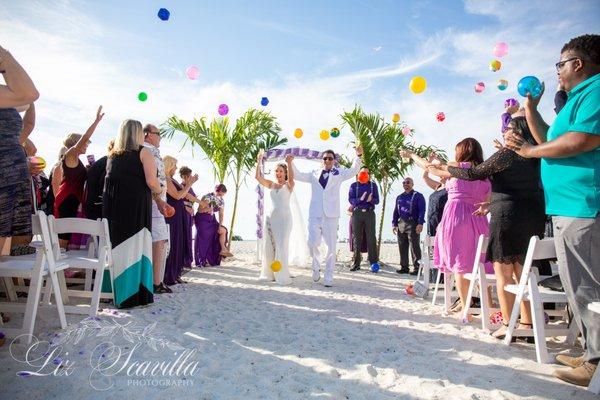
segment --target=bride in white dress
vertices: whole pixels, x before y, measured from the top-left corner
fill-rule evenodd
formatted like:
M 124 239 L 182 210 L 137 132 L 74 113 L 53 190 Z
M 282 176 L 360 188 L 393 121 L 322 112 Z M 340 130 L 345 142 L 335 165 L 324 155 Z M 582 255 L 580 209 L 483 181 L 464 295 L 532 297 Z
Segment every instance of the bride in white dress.
M 264 155 L 262 151 L 258 155 L 256 171 L 256 180 L 263 186 L 270 189 L 271 209 L 265 220 L 262 263 L 259 280 L 275 281 L 279 284 L 286 285 L 292 283 L 289 271 L 289 243 L 292 230 L 292 213 L 290 205 L 294 183 L 293 171 L 291 165 L 293 157 L 287 155 L 286 162 L 278 164 L 275 171 L 276 182 L 264 178 L 261 171 L 262 159 Z M 275 273 L 272 268 L 274 262 L 276 267 L 280 265 L 281 269 Z

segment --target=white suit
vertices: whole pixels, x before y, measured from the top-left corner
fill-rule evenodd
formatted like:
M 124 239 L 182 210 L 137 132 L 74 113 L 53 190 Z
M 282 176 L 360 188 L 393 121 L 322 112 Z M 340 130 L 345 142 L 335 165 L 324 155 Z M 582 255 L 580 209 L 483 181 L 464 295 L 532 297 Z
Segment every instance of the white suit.
M 320 271 L 319 247 L 322 237 L 327 247 L 327 254 L 325 260 L 325 270 L 324 281 L 326 285 L 332 283 L 335 260 L 338 226 L 340 214 L 340 186 L 342 182 L 356 176 L 361 166 L 361 160 L 357 157 L 349 169 L 341 167 L 331 169 L 324 189 L 319 181 L 323 169 L 319 169 L 308 172 L 300 172 L 293 164 L 294 180 L 311 183 L 311 200 L 309 210 L 308 229 L 309 233 L 308 244 L 311 254 L 313 271 Z

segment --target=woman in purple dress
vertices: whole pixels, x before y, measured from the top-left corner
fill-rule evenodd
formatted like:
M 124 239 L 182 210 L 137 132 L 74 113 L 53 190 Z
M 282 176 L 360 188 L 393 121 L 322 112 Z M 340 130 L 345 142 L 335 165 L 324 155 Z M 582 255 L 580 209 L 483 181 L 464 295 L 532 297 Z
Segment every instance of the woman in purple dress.
M 185 283 L 181 278 L 182 270 L 185 264 L 185 248 L 188 244 L 187 231 L 185 228 L 185 222 L 187 218 L 187 212 L 185 206 L 184 201 L 192 185 L 198 179 L 197 175 L 192 176 L 186 184 L 180 185 L 173 177 L 177 169 L 177 160 L 170 156 L 165 156 L 163 159 L 167 181 L 167 203 L 175 209 L 174 215 L 164 218 L 170 229 L 170 247 L 169 254 L 166 261 L 164 281 L 166 285 L 172 285 L 178 283 Z
M 215 188 L 214 192 L 204 195 L 201 199 L 198 211 L 194 217 L 196 232 L 194 247 L 196 266 L 219 266 L 222 257 L 230 257 L 234 255 L 227 249 L 227 229 L 222 225 L 224 216 L 224 203 L 223 198 L 227 191 L 225 184 L 218 184 Z M 214 213 L 218 213 L 219 219 L 215 217 Z
M 194 224 L 194 202 L 199 202 L 190 184 L 190 188 L 188 194 L 184 199 L 184 203 L 186 211 L 184 222 L 184 229 L 186 234 L 187 244 L 184 248 L 184 261 L 185 259 L 184 268 L 191 268 L 194 260 L 194 256 L 192 242 L 192 228 Z M 179 173 L 182 180 L 181 185 L 187 185 L 192 177 L 192 171 L 188 166 L 183 166 L 179 169 Z

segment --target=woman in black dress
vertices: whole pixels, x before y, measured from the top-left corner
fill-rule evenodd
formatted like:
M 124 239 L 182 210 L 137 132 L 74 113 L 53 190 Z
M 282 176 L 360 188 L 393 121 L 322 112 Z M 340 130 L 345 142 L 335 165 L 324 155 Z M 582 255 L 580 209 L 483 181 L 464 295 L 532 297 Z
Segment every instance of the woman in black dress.
M 492 183 L 492 194 L 489 209 L 491 214 L 489 243 L 487 251 L 487 260 L 493 262 L 497 280 L 498 294 L 504 325 L 491 335 L 500 339 L 504 337 L 515 299 L 514 295 L 501 290 L 505 285 L 518 283 L 521 273 L 530 238 L 534 236 L 543 236 L 546 216 L 543 192 L 540 177 L 540 159 L 526 159 L 506 148 L 501 148 L 483 163 L 469 169 L 464 169 L 447 166 L 432 166 L 430 172 L 439 176 L 454 177 L 467 180 L 477 180 L 489 178 Z M 536 143 L 528 127 L 524 117 L 516 117 L 509 124 L 505 135 L 513 133 L 519 135 L 532 144 Z M 521 325 L 531 328 L 531 314 L 527 304 L 521 303 Z

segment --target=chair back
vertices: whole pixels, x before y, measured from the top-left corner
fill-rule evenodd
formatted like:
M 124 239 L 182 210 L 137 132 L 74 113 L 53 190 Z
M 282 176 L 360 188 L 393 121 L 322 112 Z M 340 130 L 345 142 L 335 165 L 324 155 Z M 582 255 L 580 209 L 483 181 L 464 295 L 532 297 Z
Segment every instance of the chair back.
M 483 257 L 487 253 L 487 249 L 489 241 L 488 237 L 482 234 L 481 234 L 478 239 L 476 253 L 475 251 L 475 255 L 472 273 L 475 274 L 479 269 L 479 268 L 483 266 L 482 255 Z
M 111 244 L 109 236 L 109 231 L 107 219 L 102 219 L 94 220 L 82 218 L 59 218 L 57 219 L 53 216 L 48 216 L 48 224 L 52 246 L 54 250 L 56 260 L 60 260 L 60 248 L 58 235 L 65 233 L 76 233 L 89 235 L 95 239 L 91 242 L 95 244 L 97 238 L 98 256 L 99 259 L 105 259 L 107 252 L 110 252 Z M 90 252 L 90 257 L 94 257 L 93 252 Z

